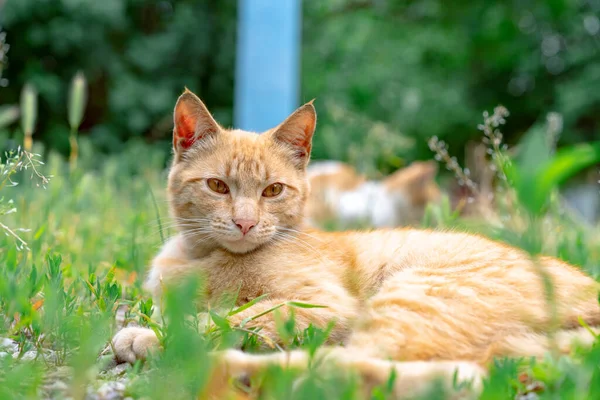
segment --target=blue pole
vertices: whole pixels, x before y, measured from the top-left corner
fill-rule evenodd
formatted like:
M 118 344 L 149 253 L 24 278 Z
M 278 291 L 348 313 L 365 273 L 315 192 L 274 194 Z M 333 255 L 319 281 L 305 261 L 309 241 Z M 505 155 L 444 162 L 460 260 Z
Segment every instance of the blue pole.
M 299 88 L 299 62 L 301 27 L 301 0 L 238 0 L 238 23 L 235 98 L 234 118 L 236 127 L 241 129 L 260 132 L 273 127 L 280 123 L 298 106 Z

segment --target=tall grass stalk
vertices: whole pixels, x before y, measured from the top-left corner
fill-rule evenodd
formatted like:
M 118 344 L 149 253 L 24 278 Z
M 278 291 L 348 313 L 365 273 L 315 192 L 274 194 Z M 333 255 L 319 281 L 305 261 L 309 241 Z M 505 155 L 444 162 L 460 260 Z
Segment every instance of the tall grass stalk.
M 33 142 L 32 136 L 34 131 L 37 117 L 37 91 L 32 85 L 28 84 L 24 86 L 24 87 L 21 93 L 21 125 L 24 135 L 24 151 L 29 152 L 32 150 Z
M 70 142 L 70 153 L 69 162 L 71 170 L 75 168 L 77 163 L 79 152 L 79 148 L 77 139 L 78 131 L 82 121 L 87 101 L 87 90 L 85 77 L 82 72 L 78 72 L 73 78 L 71 84 L 68 105 L 68 114 L 70 129 L 69 144 Z

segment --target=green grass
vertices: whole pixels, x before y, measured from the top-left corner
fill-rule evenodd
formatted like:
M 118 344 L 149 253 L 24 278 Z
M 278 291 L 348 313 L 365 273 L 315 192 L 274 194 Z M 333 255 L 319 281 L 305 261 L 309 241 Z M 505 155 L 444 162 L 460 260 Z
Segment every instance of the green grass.
M 18 212 L 0 216 L 2 223 L 15 228 L 29 228 L 30 232 L 20 232 L 30 250 L 18 250 L 11 236 L 0 235 L 0 337 L 15 339 L 18 344 L 19 357 L 0 356 L 0 398 L 40 398 L 49 376 L 66 366 L 68 391 L 73 399 L 84 399 L 87 386 L 98 386 L 105 378 L 102 372 L 110 362 L 110 352 L 103 352 L 117 328 L 115 316 L 119 307 L 127 306 L 126 318 L 156 330 L 165 348 L 163 352 L 127 370 L 127 395 L 136 398 L 174 399 L 199 397 L 204 393 L 210 373 L 209 350 L 240 345 L 248 351 L 259 351 L 260 334 L 230 326 L 226 319 L 232 308 L 212 310 L 210 323 L 198 324 L 198 305 L 191 301 L 199 283 L 194 281 L 165 297 L 167 324 L 161 326 L 151 320 L 152 302 L 141 289 L 147 264 L 166 237 L 175 232 L 169 231 L 164 188 L 166 180 L 164 155 L 135 142 L 117 156 L 98 156 L 84 140 L 80 145 L 77 168 L 73 169 L 60 157 L 50 154 L 42 172 L 53 176 L 45 190 L 29 181 L 29 170 L 13 176 L 21 185 L 2 189 L 1 196 L 13 200 Z M 578 223 L 551 201 L 556 185 L 565 177 L 556 171 L 566 164 L 569 172 L 577 168 L 568 157 L 575 157 L 581 165 L 582 153 L 594 159 L 593 150 L 570 149 L 536 164 L 529 157 L 524 169 L 518 160 L 508 166 L 516 202 L 499 212 L 505 224 L 492 230 L 484 223 L 463 220 L 451 210 L 447 203 L 429 209 L 423 224 L 480 231 L 526 249 L 534 255 L 540 252 L 557 256 L 577 264 L 595 276 L 600 272 L 600 237 L 598 230 Z M 600 345 L 588 350 L 577 349 L 571 357 L 552 358 L 536 363 L 525 360 L 498 360 L 486 384 L 482 399 L 508 399 L 528 391 L 527 386 L 535 383 L 539 398 L 576 399 L 597 398 L 600 391 Z M 273 369 L 263 376 L 260 397 L 269 399 L 360 398 L 356 380 L 337 374 L 323 375 L 310 372 L 301 384 L 293 385 L 297 372 Z M 292 320 L 279 323 L 285 348 L 303 347 L 313 351 L 324 343 L 327 332 L 313 328 L 297 333 Z M 389 389 L 385 385 L 372 392 L 373 399 L 389 398 Z M 442 390 L 434 386 L 428 398 L 446 398 Z M 240 390 L 255 394 L 255 383 L 249 387 L 240 383 Z M 522 383 L 524 370 L 531 381 Z M 530 190 L 539 191 L 528 198 Z M 40 357 L 45 352 L 52 357 Z

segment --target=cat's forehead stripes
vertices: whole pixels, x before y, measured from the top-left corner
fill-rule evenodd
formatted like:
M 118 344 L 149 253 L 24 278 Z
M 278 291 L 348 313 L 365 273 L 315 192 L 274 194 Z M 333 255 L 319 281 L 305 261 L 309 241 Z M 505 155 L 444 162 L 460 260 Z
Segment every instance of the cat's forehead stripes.
M 253 133 L 237 130 L 230 133 L 231 138 L 222 167 L 224 176 L 230 179 L 244 181 L 265 182 L 269 180 L 268 158 L 266 154 L 266 150 L 258 135 Z

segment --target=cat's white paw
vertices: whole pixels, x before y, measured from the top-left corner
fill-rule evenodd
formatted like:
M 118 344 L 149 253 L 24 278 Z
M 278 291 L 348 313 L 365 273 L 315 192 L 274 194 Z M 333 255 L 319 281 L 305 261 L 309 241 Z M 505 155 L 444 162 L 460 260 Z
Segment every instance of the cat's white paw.
M 113 347 L 116 359 L 121 362 L 127 362 L 132 364 L 139 359 L 145 359 L 149 352 L 159 347 L 159 341 L 155 333 L 151 329 L 136 327 L 126 327 L 116 333 L 112 340 L 112 347 Z

